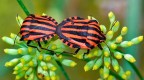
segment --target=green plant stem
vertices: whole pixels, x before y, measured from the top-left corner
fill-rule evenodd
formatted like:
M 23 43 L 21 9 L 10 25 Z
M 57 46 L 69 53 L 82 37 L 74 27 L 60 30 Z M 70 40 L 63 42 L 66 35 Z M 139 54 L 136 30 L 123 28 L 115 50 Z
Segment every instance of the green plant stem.
M 66 79 L 66 80 L 70 80 L 69 76 L 68 75 L 60 62 L 56 60 L 56 62 L 59 66 L 59 67 L 64 75 Z
M 31 15 L 30 14 L 28 10 L 25 6 L 23 2 L 21 1 L 23 0 L 17 0 L 17 1 L 27 16 Z
M 141 74 L 140 73 L 140 72 L 136 66 L 136 65 L 127 61 L 129 64 L 133 69 L 136 73 L 140 80 L 144 80 Z
M 121 76 L 110 70 L 110 74 L 114 76 L 119 80 L 124 80 Z

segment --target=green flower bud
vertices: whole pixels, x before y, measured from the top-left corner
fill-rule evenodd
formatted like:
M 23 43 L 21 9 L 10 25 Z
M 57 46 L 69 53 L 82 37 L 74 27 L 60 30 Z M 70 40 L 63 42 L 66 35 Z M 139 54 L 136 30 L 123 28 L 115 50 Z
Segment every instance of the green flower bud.
M 14 70 L 18 70 L 22 68 L 24 66 L 22 65 L 24 64 L 21 63 L 17 64 L 14 68 Z
M 115 32 L 117 32 L 119 28 L 120 23 L 119 22 L 118 20 L 112 28 L 112 31 Z
M 113 53 L 115 54 L 114 55 L 116 59 L 121 59 L 123 55 L 123 54 L 117 51 Z
M 43 71 L 42 67 L 39 65 L 37 69 L 37 71 L 38 75 L 42 73 Z
M 112 31 L 108 31 L 108 33 L 106 35 L 106 39 L 110 40 L 111 39 L 112 39 L 114 32 Z
M 110 68 L 111 60 L 110 62 L 110 57 L 104 57 L 104 65 L 108 68 Z
M 116 80 L 116 78 L 114 76 L 110 75 L 109 75 L 107 79 L 108 80 Z
M 23 19 L 18 15 L 17 14 L 16 20 L 19 26 L 21 27 L 22 23 L 23 23 Z
M 47 16 L 47 14 L 43 13 L 42 12 L 42 16 Z
M 19 58 L 15 58 L 10 61 L 5 63 L 5 66 L 8 67 L 14 66 L 19 62 Z
M 111 23 L 113 23 L 115 20 L 115 14 L 114 16 L 113 12 L 109 12 L 108 16 Z
M 22 70 L 27 71 L 29 68 L 30 67 L 29 64 L 24 64 L 22 68 Z
M 131 74 L 131 71 L 127 70 L 125 73 L 125 74 L 128 78 Z
M 25 78 L 28 80 L 38 80 L 38 79 L 35 75 L 34 77 L 34 72 L 33 72 L 29 75 L 25 75 Z
M 28 48 L 19 48 L 18 50 L 18 54 L 27 54 L 28 52 Z
M 45 80 L 43 79 L 47 76 L 49 76 L 47 71 L 43 71 L 40 73 L 38 73 L 38 78 L 41 80 Z
M 117 43 L 121 43 L 123 39 L 123 37 L 121 36 L 119 36 L 117 37 L 115 42 Z
M 124 79 L 127 79 L 127 76 L 126 76 L 124 71 L 122 67 L 121 66 L 118 74 Z
M 51 63 L 47 63 L 48 70 L 49 69 L 53 71 L 54 71 L 58 68 L 56 67 L 52 64 Z
M 93 18 L 90 16 L 88 16 L 88 19 L 91 20 Z
M 28 65 L 31 67 L 36 67 L 37 66 L 37 62 L 36 58 L 34 58 L 30 61 L 29 61 Z
M 124 58 L 128 61 L 132 63 L 134 63 L 136 60 L 132 55 L 128 54 L 124 54 Z
M 52 79 L 48 76 L 46 76 L 45 75 L 44 80 L 50 80 Z
M 131 41 L 135 44 L 137 44 L 143 41 L 143 36 L 138 36 L 140 37 L 133 38 Z
M 113 43 L 111 43 L 110 46 L 111 49 L 116 49 L 117 47 L 117 45 Z
M 16 75 L 16 80 L 18 80 L 22 78 L 25 74 L 25 71 L 24 71 L 20 72 L 20 73 Z
M 95 60 L 92 60 L 87 63 L 86 64 L 84 67 L 84 70 L 87 71 L 93 68 L 94 64 L 95 64 Z
M 3 38 L 2 36 L 2 40 L 11 45 L 15 44 L 14 43 L 14 40 L 8 37 L 4 36 Z
M 77 53 L 79 54 L 73 55 L 73 56 L 79 59 L 81 59 L 85 58 L 85 55 L 84 57 L 82 53 Z
M 21 70 L 23 69 L 18 69 L 20 70 L 16 70 L 11 74 L 18 74 L 23 71 Z
M 102 57 L 98 59 L 95 63 L 92 70 L 96 70 L 101 66 L 103 62 Z
M 63 65 L 73 67 L 77 65 L 77 63 L 71 60 L 65 59 L 64 58 L 61 62 Z
M 57 47 L 54 43 L 51 47 L 51 50 L 53 50 L 57 49 Z
M 56 80 L 56 73 L 53 71 L 48 72 L 50 73 L 50 76 L 52 80 Z
M 106 57 L 110 56 L 110 52 L 108 48 L 106 48 L 108 47 L 104 48 L 103 52 L 104 50 L 104 56 Z
M 51 56 L 47 54 L 44 54 L 44 59 L 43 60 L 47 62 L 51 60 Z
M 20 60 L 22 64 L 24 64 L 30 61 L 32 57 L 29 55 L 26 55 L 22 56 Z
M 112 65 L 114 70 L 117 72 L 119 71 L 119 65 L 117 60 L 113 58 L 112 61 Z
M 43 70 L 46 70 L 44 71 L 48 70 L 47 64 L 43 61 L 41 61 L 40 64 Z
M 38 56 L 38 60 L 42 61 L 43 59 L 43 54 L 39 54 Z
M 18 54 L 18 50 L 16 49 L 4 49 L 4 52 L 7 54 L 13 55 L 17 55 Z
M 48 74 L 51 74 L 46 71 L 42 71 L 44 72 L 41 74 L 45 75 L 43 76 L 44 80 L 51 80 L 50 75 Z
M 58 55 L 53 55 L 53 58 L 56 60 L 61 60 L 63 56 L 60 54 Z
M 92 58 L 93 56 L 93 54 L 91 53 L 88 54 L 83 57 L 86 58 Z
M 50 76 L 46 76 L 45 75 L 44 80 L 51 80 Z
M 46 79 L 50 79 L 49 75 L 47 71 L 43 71 L 42 67 L 38 66 L 38 72 L 37 70 L 38 75 L 37 73 L 38 78 L 42 80 Z
M 27 48 L 29 53 L 32 54 L 36 54 L 37 49 L 35 48 L 29 47 Z
M 31 73 L 32 75 L 33 69 L 33 68 L 30 68 L 26 71 L 25 76 L 26 77 L 28 77 Z
M 104 72 L 103 77 L 105 80 L 109 75 L 109 69 L 108 68 L 104 66 L 103 72 L 104 70 L 103 74 Z
M 104 69 L 102 68 L 100 68 L 99 72 L 101 77 L 103 78 L 104 76 Z
M 106 33 L 107 30 L 105 26 L 104 25 L 100 25 L 101 32 L 102 30 L 104 34 L 105 33 Z
M 58 48 L 54 51 L 61 53 L 63 52 L 64 44 L 60 41 L 62 40 L 59 39 L 55 40 L 52 45 L 51 47 L 50 45 L 51 49 L 53 46 L 53 44 L 55 44 L 54 47 L 54 48 Z
M 123 27 L 121 31 L 121 35 L 123 35 L 127 34 L 128 28 L 127 27 Z
M 96 56 L 101 56 L 102 52 L 101 50 L 96 50 L 92 53 Z
M 124 41 L 120 43 L 120 46 L 123 47 L 129 47 L 133 45 L 133 42 L 131 41 Z

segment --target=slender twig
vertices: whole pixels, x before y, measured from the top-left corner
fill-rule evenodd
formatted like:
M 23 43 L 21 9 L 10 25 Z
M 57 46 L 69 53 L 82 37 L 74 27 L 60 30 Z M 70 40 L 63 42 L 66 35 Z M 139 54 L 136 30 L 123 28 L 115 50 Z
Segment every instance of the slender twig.
M 136 65 L 127 61 L 129 64 L 133 69 L 136 73 L 140 80 L 144 80 L 140 72 L 136 66 Z
M 17 0 L 17 1 L 27 16 L 31 15 L 30 14 L 28 10 L 22 1 L 23 0 Z
M 110 70 L 110 74 L 114 76 L 119 80 L 124 80 L 121 76 Z
M 70 80 L 70 79 L 68 75 L 60 62 L 56 60 L 56 62 L 64 75 L 66 79 L 66 80 Z

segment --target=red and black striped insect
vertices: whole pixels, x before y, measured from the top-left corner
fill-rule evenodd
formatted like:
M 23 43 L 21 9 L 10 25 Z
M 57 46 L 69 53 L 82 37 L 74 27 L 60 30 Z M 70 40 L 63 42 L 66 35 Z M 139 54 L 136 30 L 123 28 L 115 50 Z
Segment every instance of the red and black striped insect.
M 80 17 L 74 16 L 75 17 L 70 17 L 62 21 L 58 26 L 56 30 L 57 35 L 59 36 L 63 43 L 67 45 L 72 48 L 79 48 L 74 52 L 76 53 L 81 49 L 87 49 L 87 52 L 84 54 L 88 54 L 90 49 L 92 49 L 97 46 L 102 50 L 102 48 L 100 44 L 100 43 L 105 41 L 106 39 L 105 35 L 103 33 L 100 29 L 100 25 L 99 25 L 98 21 L 90 19 L 85 19 Z
M 44 16 L 34 15 L 32 14 L 28 16 L 28 18 L 27 16 L 23 22 L 21 27 L 20 30 L 21 39 L 19 40 L 24 41 L 28 41 L 27 44 L 29 46 L 37 48 L 36 46 L 30 45 L 31 41 L 35 41 L 38 42 L 39 47 L 43 49 L 46 49 L 42 47 L 40 42 L 44 41 L 45 42 L 49 39 L 53 37 L 54 36 L 55 36 L 56 27 L 58 24 L 56 21 L 56 20 L 49 16 Z

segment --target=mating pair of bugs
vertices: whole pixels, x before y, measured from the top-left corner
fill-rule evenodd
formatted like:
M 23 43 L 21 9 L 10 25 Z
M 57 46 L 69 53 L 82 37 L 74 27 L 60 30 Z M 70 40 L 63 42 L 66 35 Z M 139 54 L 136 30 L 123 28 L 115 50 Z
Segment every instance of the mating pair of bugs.
M 49 16 L 40 16 L 32 14 L 25 18 L 25 19 L 22 24 L 20 31 L 21 39 L 19 40 L 23 41 L 27 41 L 27 45 L 33 47 L 37 48 L 37 47 L 30 45 L 31 41 L 36 41 L 38 44 L 40 48 L 48 50 L 48 49 L 42 47 L 40 42 L 44 41 L 45 42 L 49 39 L 53 37 L 57 34 L 62 42 L 67 45 L 71 48 L 76 48 L 78 49 L 74 52 L 77 53 L 81 49 L 87 49 L 87 52 L 84 54 L 88 54 L 90 49 L 92 49 L 97 46 L 101 49 L 102 49 L 100 43 L 105 41 L 106 39 L 105 35 L 103 33 L 100 29 L 100 25 L 99 25 L 98 21 L 90 19 L 87 19 L 79 17 L 76 16 L 67 18 L 64 20 L 59 24 L 58 23 L 56 20 Z

